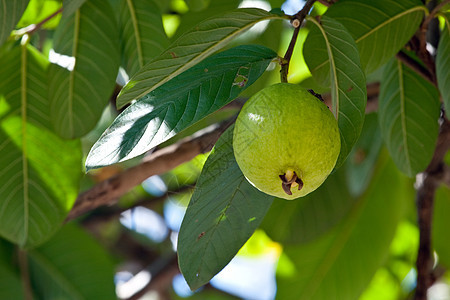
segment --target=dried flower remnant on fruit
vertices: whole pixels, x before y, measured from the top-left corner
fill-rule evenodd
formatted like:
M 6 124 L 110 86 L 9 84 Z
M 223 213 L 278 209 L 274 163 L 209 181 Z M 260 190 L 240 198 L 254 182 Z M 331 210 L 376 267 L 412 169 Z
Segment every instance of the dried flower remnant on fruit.
M 293 187 L 297 187 L 298 185 L 298 190 L 301 190 L 303 187 L 303 181 L 297 176 L 296 172 L 291 170 L 287 170 L 285 174 L 279 176 L 282 182 L 282 188 L 285 193 L 289 195 L 292 195 L 291 188 Z

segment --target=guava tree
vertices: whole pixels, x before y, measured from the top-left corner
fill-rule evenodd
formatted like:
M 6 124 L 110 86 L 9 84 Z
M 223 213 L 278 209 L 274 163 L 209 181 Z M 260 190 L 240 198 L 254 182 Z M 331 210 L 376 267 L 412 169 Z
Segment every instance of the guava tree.
M 450 125 L 450 0 L 308 0 L 294 13 L 283 12 L 281 0 L 258 1 L 268 9 L 252 7 L 253 2 L 234 0 L 107 0 L 0 0 L 0 299 L 137 299 L 150 290 L 163 297 L 178 299 L 171 287 L 172 277 L 180 271 L 191 289 L 198 290 L 191 299 L 233 299 L 207 283 L 238 254 L 277 249 L 277 299 L 424 299 L 440 286 L 450 286 L 450 246 L 450 173 L 449 169 Z M 331 110 L 340 133 L 339 153 L 332 172 L 317 190 L 294 200 L 283 200 L 260 191 L 244 176 L 233 151 L 233 128 L 238 112 L 252 95 L 279 82 L 300 86 L 322 100 Z M 157 243 L 119 224 L 120 217 L 144 205 L 161 216 L 168 201 L 187 208 L 174 250 L 169 234 Z M 249 134 L 246 142 L 264 145 L 270 142 L 313 145 L 324 134 L 301 135 L 304 128 L 287 126 L 280 139 Z M 113 275 L 127 266 L 133 275 L 147 269 L 153 276 L 144 286 L 127 294 L 114 287 Z M 256 118 L 262 109 L 282 126 L 281 111 L 294 110 L 283 94 L 247 113 Z M 165 185 L 162 194 L 147 194 L 140 184 L 156 177 Z M 279 174 L 289 185 L 300 178 Z

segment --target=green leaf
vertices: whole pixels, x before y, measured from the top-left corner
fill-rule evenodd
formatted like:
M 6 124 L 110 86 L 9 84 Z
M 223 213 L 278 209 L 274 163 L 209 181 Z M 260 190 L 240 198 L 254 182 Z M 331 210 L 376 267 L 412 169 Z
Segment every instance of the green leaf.
M 350 196 L 345 179 L 345 169 L 341 168 L 335 173 L 329 176 L 325 182 L 314 192 L 304 197 L 299 198 L 294 201 L 275 201 L 263 221 L 261 228 L 275 241 L 287 245 L 302 243 L 306 243 L 318 238 L 330 230 L 346 216 L 356 199 Z
M 47 96 L 48 87 L 46 73 L 48 62 L 38 51 L 30 46 L 22 45 L 0 55 L 0 63 L 2 70 L 0 78 L 0 163 L 2 167 L 0 173 L 0 235 L 13 242 L 23 247 L 31 247 L 42 242 L 50 237 L 61 225 L 77 196 L 80 177 L 81 146 L 79 141 L 63 141 L 50 131 L 51 126 L 49 116 L 50 105 Z
M 232 10 L 238 8 L 240 0 L 214 0 L 209 4 L 208 8 L 202 11 L 191 11 L 188 13 L 181 15 L 180 19 L 180 23 L 174 35 L 171 39 L 174 40 L 178 39 L 181 35 L 190 30 L 196 25 L 200 22 L 212 17 L 222 14 L 224 12 Z
M 441 34 L 438 46 L 436 60 L 436 73 L 438 86 L 443 99 L 446 114 L 447 118 L 450 118 L 450 72 L 449 74 L 450 66 L 450 12 L 446 12 L 448 13 L 444 14 L 445 26 Z
M 118 116 L 113 123 L 93 146 L 86 160 L 86 169 L 98 168 L 132 158 L 144 153 L 217 110 L 238 96 L 246 87 L 250 85 L 263 73 L 270 62 L 277 54 L 264 46 L 251 45 L 236 47 L 217 54 L 209 58 L 150 93 L 141 100 L 134 103 Z
M 12 267 L 13 263 L 13 257 L 12 252 L 10 248 L 11 244 L 7 244 L 4 240 L 0 239 L 0 299 L 13 299 L 17 300 L 24 299 L 23 289 L 18 272 Z
M 411 177 L 425 169 L 432 157 L 438 134 L 439 127 L 438 120 L 440 112 L 439 94 L 434 86 L 397 60 L 393 59 L 385 67 L 380 87 L 379 102 L 379 122 L 383 138 L 393 160 L 402 172 Z
M 358 47 L 361 63 L 366 74 L 371 73 L 383 65 L 399 51 L 409 40 L 414 34 L 418 28 L 423 18 L 426 9 L 419 0 L 404 0 L 400 1 L 382 0 L 373 1 L 361 0 L 342 0 L 330 7 L 325 14 L 325 16 L 332 18 L 344 25 L 353 37 Z M 326 72 L 328 63 L 327 58 L 323 50 L 316 53 L 316 58 L 319 62 L 315 66 L 317 72 Z
M 0 299 L 25 299 L 23 292 L 23 288 L 18 274 L 9 268 L 4 261 L 0 261 Z
M 63 17 L 67 18 L 74 13 L 83 5 L 86 0 L 63 0 Z
M 159 56 L 154 59 L 132 77 L 128 83 L 121 91 L 117 99 L 117 107 L 121 108 L 130 102 L 135 99 L 140 99 L 150 92 L 181 73 L 195 65 L 208 56 L 222 48 L 231 40 L 260 21 L 275 19 L 282 19 L 283 17 L 278 15 L 272 14 L 263 10 L 254 8 L 243 8 L 224 13 L 220 15 L 202 22 L 184 34 L 172 44 Z
M 341 149 L 336 168 L 340 166 L 345 160 L 359 136 L 364 122 L 366 100 L 367 96 L 365 76 L 361 68 L 358 51 L 353 39 L 345 28 L 338 22 L 328 17 L 323 16 L 320 23 L 313 17 L 309 17 L 306 19 L 316 25 L 311 31 L 306 40 L 304 46 L 304 55 L 309 68 L 314 76 L 314 68 L 310 63 L 308 57 L 314 57 L 315 53 L 322 49 L 326 49 L 329 61 L 329 71 L 331 83 L 332 110 L 338 122 L 341 139 Z
M 137 71 L 159 54 L 167 47 L 169 43 L 163 27 L 161 15 L 159 9 L 154 0 L 122 0 L 118 9 L 121 28 L 121 41 L 123 50 L 124 68 L 130 76 L 134 75 Z
M 1 22 L 0 29 L 0 46 L 5 42 L 10 35 L 11 31 L 13 30 L 20 19 L 26 8 L 30 0 L 0 0 L 0 18 Z
M 114 273 L 113 266 L 107 253 L 94 239 L 79 228 L 71 224 L 64 227 L 49 241 L 40 247 L 28 252 L 31 279 L 34 290 L 40 299 L 116 299 L 115 290 L 113 280 Z
M 178 255 L 180 269 L 191 289 L 194 290 L 205 284 L 222 269 L 226 266 L 257 228 L 272 203 L 273 197 L 260 192 L 251 185 L 242 174 L 234 158 L 232 143 L 233 127 L 230 127 L 222 136 L 216 144 L 205 164 L 190 202 L 181 226 L 178 241 Z
M 354 203 L 347 217 L 331 231 L 322 237 L 307 244 L 285 247 L 285 253 L 294 264 L 295 269 L 292 273 L 281 276 L 277 279 L 277 299 L 357 299 L 370 282 L 372 277 L 385 260 L 389 252 L 389 246 L 394 236 L 397 226 L 403 215 L 405 199 L 402 195 L 403 186 L 401 178 L 392 163 L 384 158 L 366 195 Z
M 67 138 L 73 138 L 82 136 L 89 132 L 96 124 L 113 91 L 119 65 L 118 34 L 117 26 L 112 9 L 107 2 L 99 0 L 90 0 L 85 2 L 81 8 L 68 18 L 63 18 L 55 33 L 54 42 L 54 48 L 56 52 L 65 55 L 75 57 L 75 63 L 72 72 L 55 64 L 49 66 L 50 84 L 51 114 L 54 127 L 60 136 Z
M 346 163 L 347 173 L 346 172 L 347 181 L 350 191 L 353 196 L 360 196 L 365 191 L 371 180 L 376 162 L 377 162 L 380 151 L 383 144 L 383 140 L 381 136 L 381 131 L 378 125 L 378 120 L 376 112 L 366 115 L 364 125 L 360 137 L 349 156 Z
M 447 268 L 450 268 L 450 242 L 448 238 L 448 231 L 450 227 L 450 220 L 448 216 L 450 212 L 450 189 L 443 186 L 436 191 L 435 203 L 433 219 L 432 230 L 432 237 L 433 245 L 438 255 L 438 262 L 443 265 Z

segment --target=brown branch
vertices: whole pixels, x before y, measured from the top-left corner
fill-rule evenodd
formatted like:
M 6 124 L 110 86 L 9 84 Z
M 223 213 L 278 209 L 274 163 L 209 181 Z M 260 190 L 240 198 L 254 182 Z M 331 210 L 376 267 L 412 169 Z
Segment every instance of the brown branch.
M 33 300 L 33 294 L 30 279 L 29 268 L 27 252 L 23 250 L 19 249 L 18 252 L 18 258 L 20 270 L 21 280 L 23 288 L 24 294 L 24 299 L 29 300 Z
M 307 0 L 303 8 L 298 12 L 292 16 L 291 23 L 294 28 L 294 32 L 287 50 L 282 60 L 280 74 L 281 82 L 287 82 L 287 78 L 288 74 L 290 61 L 292 56 L 297 39 L 299 33 L 300 27 L 313 5 L 316 0 Z
M 435 192 L 439 185 L 445 177 L 443 159 L 445 155 L 450 147 L 450 122 L 444 118 L 440 131 L 437 143 L 433 157 L 430 163 L 424 173 L 424 180 L 417 192 L 418 223 L 420 236 L 418 254 L 416 262 L 417 272 L 417 285 L 414 300 L 427 300 L 427 291 L 432 282 L 433 272 L 432 268 L 433 264 L 431 237 L 431 229 L 433 210 L 433 205 Z
M 429 70 L 424 67 L 405 53 L 401 51 L 397 53 L 396 58 L 402 62 L 426 80 L 433 84 L 434 85 L 436 85 L 432 75 Z
M 428 14 L 421 25 L 421 32 L 425 32 L 428 30 L 428 26 L 432 19 L 434 19 L 437 13 L 446 5 L 450 3 L 450 0 L 445 0 L 435 6 L 432 11 Z
M 90 189 L 79 195 L 75 203 L 66 220 L 68 221 L 78 217 L 87 212 L 104 205 L 111 205 L 117 203 L 119 198 L 134 187 L 138 185 L 150 176 L 157 175 L 167 172 L 179 165 L 192 159 L 199 154 L 210 151 L 219 137 L 233 121 L 229 121 L 223 123 L 215 129 L 211 131 L 194 138 L 187 138 L 180 141 L 175 144 L 154 152 L 143 160 L 141 164 L 130 168 L 110 178 L 99 183 Z
M 43 19 L 43 20 L 36 24 L 32 24 L 24 28 L 15 31 L 15 34 L 20 35 L 28 34 L 30 35 L 34 33 L 40 29 L 43 25 L 56 16 L 62 12 L 62 8 L 59 9 L 47 17 Z

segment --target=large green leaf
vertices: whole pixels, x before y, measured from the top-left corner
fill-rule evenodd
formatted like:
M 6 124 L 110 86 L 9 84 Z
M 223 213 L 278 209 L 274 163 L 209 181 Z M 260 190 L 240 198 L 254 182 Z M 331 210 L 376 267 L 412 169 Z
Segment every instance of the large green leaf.
M 36 50 L 30 46 L 22 45 L 3 53 L 0 57 L 0 63 L 2 70 L 0 77 L 0 160 L 1 169 L 0 175 L 0 235 L 13 242 L 23 247 L 30 247 L 42 242 L 58 229 L 75 200 L 78 193 L 78 186 L 81 175 L 80 165 L 81 155 L 80 141 L 63 141 L 50 131 L 51 126 L 49 116 L 49 102 L 47 96 L 47 84 L 46 69 L 49 62 Z
M 399 169 L 408 176 L 413 176 L 426 168 L 432 157 L 438 134 L 439 126 L 438 121 L 440 110 L 439 95 L 437 90 L 432 84 L 425 80 L 398 60 L 392 59 L 386 66 L 384 70 L 380 88 L 379 101 L 379 122 L 384 141 L 394 161 Z
M 342 220 L 353 206 L 356 199 L 351 197 L 345 181 L 345 169 L 341 168 L 335 173 L 329 176 L 325 182 L 314 192 L 294 201 L 275 201 L 266 216 L 261 226 L 271 239 L 284 245 L 290 245 L 298 243 L 305 243 L 318 238 L 327 232 Z
M 436 60 L 436 73 L 438 86 L 443 99 L 445 109 L 447 118 L 450 118 L 450 58 L 450 12 L 446 12 L 448 13 L 444 14 L 445 26 L 441 34 L 438 46 Z
M 0 299 L 13 299 L 17 300 L 24 299 L 22 283 L 21 283 L 19 274 L 17 270 L 12 267 L 13 262 L 13 258 L 10 249 L 8 249 L 11 244 L 7 244 L 4 240 L 0 239 Z
M 83 5 L 86 0 L 63 0 L 63 15 L 64 17 L 68 17 L 74 13 Z
M 82 136 L 90 131 L 96 124 L 113 91 L 119 65 L 119 43 L 117 26 L 113 11 L 108 2 L 97 0 L 87 0 L 83 6 L 68 18 L 63 18 L 55 33 L 54 42 L 54 49 L 58 53 L 76 58 L 75 63 L 71 71 L 54 64 L 49 67 L 50 82 L 51 116 L 56 131 L 64 138 L 73 138 Z
M 252 234 L 258 226 L 272 203 L 273 197 L 263 193 L 254 188 L 245 178 L 235 160 L 232 145 L 233 127 L 230 127 L 222 136 L 216 144 L 204 166 L 181 226 L 178 241 L 178 253 L 180 270 L 193 291 L 207 282 L 223 268 L 227 265 Z
M 209 19 L 202 22 L 184 34 L 172 44 L 159 56 L 154 59 L 133 76 L 128 83 L 122 90 L 117 99 L 117 106 L 120 108 L 132 101 L 143 97 L 150 92 L 181 73 L 198 63 L 205 58 L 223 47 L 231 40 L 257 23 L 264 20 L 277 19 L 282 19 L 283 16 L 270 13 L 260 9 L 252 8 L 245 8 L 231 11 Z
M 308 17 L 308 21 L 316 25 L 309 34 L 303 48 L 306 61 L 314 77 L 314 66 L 308 58 L 312 58 L 321 50 L 326 49 L 327 55 L 329 60 L 328 71 L 330 75 L 328 85 L 331 86 L 332 106 L 332 110 L 338 122 L 341 139 L 341 151 L 335 167 L 339 167 L 345 160 L 359 136 L 364 122 L 366 99 L 367 95 L 366 88 L 366 82 L 364 74 L 361 68 L 359 56 L 357 48 L 353 39 L 343 25 L 329 17 L 323 16 L 320 23 L 314 17 Z
M 174 35 L 171 39 L 174 40 L 178 39 L 181 35 L 190 30 L 199 22 L 218 15 L 224 12 L 236 9 L 241 1 L 239 0 L 215 0 L 210 2 L 207 8 L 201 11 L 190 11 L 189 13 L 183 14 L 180 18 L 180 23 Z
M 9 36 L 11 32 L 15 27 L 25 10 L 30 0 L 0 0 L 0 47 L 4 43 Z
M 277 54 L 264 46 L 250 45 L 252 46 L 241 46 L 224 51 L 209 58 L 150 93 L 141 100 L 134 103 L 121 113 L 91 149 L 86 161 L 87 170 L 115 163 L 135 157 L 142 154 L 173 136 L 179 132 L 217 110 L 238 96 L 246 87 L 250 85 L 263 73 L 270 62 Z
M 371 73 L 383 65 L 401 49 L 413 35 L 418 28 L 426 10 L 420 0 L 404 0 L 400 1 L 384 0 L 371 1 L 363 0 L 341 0 L 329 8 L 324 16 L 330 17 L 338 21 L 346 27 L 354 39 L 358 48 L 362 66 L 366 74 Z M 314 59 L 317 62 L 311 72 L 322 73 L 322 81 L 328 72 L 328 59 L 325 49 L 318 50 Z
M 123 64 L 125 69 L 130 76 L 134 75 L 137 71 L 159 54 L 167 47 L 169 43 L 163 27 L 161 14 L 157 5 L 153 0 L 120 0 L 119 17 L 121 28 L 121 40 L 123 55 Z
M 34 249 L 28 253 L 32 286 L 39 299 L 116 299 L 113 278 L 113 266 L 109 257 L 105 250 L 90 236 L 80 229 L 73 225 L 65 225 L 53 238 L 43 245 L 38 248 Z
M 450 268 L 450 241 L 448 237 L 448 231 L 450 227 L 450 218 L 448 217 L 450 212 L 450 189 L 446 187 L 440 187 L 436 192 L 432 229 L 432 236 L 433 246 L 437 252 L 438 256 L 439 263 L 443 265 L 447 268 Z
M 402 195 L 403 184 L 401 178 L 392 163 L 383 159 L 374 180 L 366 195 L 354 203 L 347 217 L 329 233 L 307 244 L 285 247 L 285 253 L 293 263 L 296 269 L 290 274 L 286 274 L 277 278 L 277 299 L 344 299 L 349 300 L 357 298 L 369 283 L 373 275 L 385 260 L 389 252 L 389 246 L 394 236 L 397 225 L 403 215 L 405 199 Z

